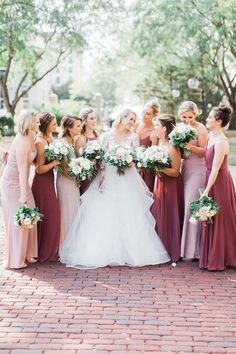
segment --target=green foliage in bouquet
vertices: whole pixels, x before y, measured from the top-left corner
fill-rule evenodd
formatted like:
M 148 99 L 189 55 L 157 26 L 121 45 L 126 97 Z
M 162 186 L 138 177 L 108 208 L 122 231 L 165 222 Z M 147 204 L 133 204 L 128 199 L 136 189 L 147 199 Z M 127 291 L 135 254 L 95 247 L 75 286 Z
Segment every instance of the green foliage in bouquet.
M 18 209 L 14 217 L 15 219 L 15 225 L 21 227 L 27 228 L 31 228 L 35 226 L 38 221 L 42 221 L 43 214 L 41 214 L 38 208 L 30 208 L 27 204 L 23 204 L 25 205 L 19 208 Z
M 178 124 L 172 131 L 169 135 L 169 139 L 172 146 L 181 148 L 183 151 L 183 157 L 185 158 L 189 156 L 190 152 L 185 148 L 185 144 L 186 144 L 193 140 L 197 138 L 197 131 L 189 125 L 182 124 Z
M 219 212 L 219 208 L 216 202 L 210 197 L 206 196 L 202 196 L 197 200 L 190 203 L 190 220 L 189 218 L 190 223 L 197 224 L 195 223 L 202 222 L 208 222 L 212 223 L 212 217 L 213 217 Z

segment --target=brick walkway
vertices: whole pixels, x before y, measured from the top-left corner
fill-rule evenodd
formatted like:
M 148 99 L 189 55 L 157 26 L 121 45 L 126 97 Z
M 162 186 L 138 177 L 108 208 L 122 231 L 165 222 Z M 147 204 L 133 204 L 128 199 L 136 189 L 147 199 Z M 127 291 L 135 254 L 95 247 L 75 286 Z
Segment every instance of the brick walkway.
M 31 354 L 52 353 L 80 354 L 133 353 L 236 353 L 236 273 L 233 269 L 222 272 L 199 271 L 197 263 L 190 264 L 180 263 L 175 269 L 166 264 L 160 267 L 130 268 L 120 267 L 95 270 L 79 270 L 66 268 L 59 263 L 40 265 L 32 265 L 23 270 L 11 271 L 0 268 L 0 353 Z M 1 238 L 1 251 L 3 248 L 3 238 Z

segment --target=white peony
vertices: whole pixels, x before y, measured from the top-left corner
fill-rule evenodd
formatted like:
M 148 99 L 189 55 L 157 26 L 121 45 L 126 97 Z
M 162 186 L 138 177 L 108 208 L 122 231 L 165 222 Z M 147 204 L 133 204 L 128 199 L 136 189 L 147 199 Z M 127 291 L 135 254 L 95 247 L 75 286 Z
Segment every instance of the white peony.
M 68 153 L 68 149 L 64 146 L 63 145 L 60 149 L 60 153 L 64 155 L 67 155 Z

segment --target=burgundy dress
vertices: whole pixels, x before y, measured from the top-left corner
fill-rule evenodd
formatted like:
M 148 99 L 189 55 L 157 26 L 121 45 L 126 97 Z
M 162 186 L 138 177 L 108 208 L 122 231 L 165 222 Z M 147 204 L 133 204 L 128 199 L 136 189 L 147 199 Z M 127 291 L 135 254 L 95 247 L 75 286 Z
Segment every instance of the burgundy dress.
M 80 185 L 80 195 L 81 195 L 87 190 L 90 185 L 92 181 L 93 180 L 88 181 L 87 179 L 86 181 L 82 181 Z M 86 137 L 86 144 L 89 141 L 94 141 L 98 139 L 99 138 L 95 136 L 91 138 Z
M 140 174 L 150 191 L 153 192 L 154 189 L 155 175 L 152 171 L 150 172 L 145 170 L 141 170 L 140 173 Z M 150 136 L 145 137 L 147 138 L 140 139 L 140 146 L 149 147 L 150 147 L 152 143 L 150 139 Z
M 213 219 L 213 223 L 208 224 L 202 228 L 202 235 L 200 247 L 200 256 L 199 267 L 204 269 L 213 270 L 224 270 L 226 266 L 236 266 L 236 194 L 234 184 L 228 168 L 227 160 L 227 156 L 225 156 L 215 182 L 210 191 L 209 196 L 215 200 L 220 208 L 219 212 Z M 208 180 L 211 171 L 214 154 L 214 145 L 205 151 L 205 155 L 207 171 L 206 179 Z
M 182 216 L 183 205 L 182 190 L 182 178 L 180 174 L 177 178 L 168 176 L 163 173 L 161 176 L 156 177 L 153 196 L 154 198 L 154 202 L 151 208 L 151 211 L 156 221 L 156 230 L 166 249 L 171 258 L 171 262 L 176 262 L 180 259 L 181 244 L 182 222 L 183 217 Z
M 54 182 L 54 175 L 53 168 L 46 173 L 40 174 L 36 173 L 33 182 L 32 186 L 32 190 L 34 197 L 36 205 L 44 216 L 42 222 L 38 222 L 38 243 L 39 247 L 38 254 L 38 258 L 40 262 L 51 261 L 56 261 L 58 258 L 59 247 L 60 241 L 60 209 L 58 200 L 56 196 Z

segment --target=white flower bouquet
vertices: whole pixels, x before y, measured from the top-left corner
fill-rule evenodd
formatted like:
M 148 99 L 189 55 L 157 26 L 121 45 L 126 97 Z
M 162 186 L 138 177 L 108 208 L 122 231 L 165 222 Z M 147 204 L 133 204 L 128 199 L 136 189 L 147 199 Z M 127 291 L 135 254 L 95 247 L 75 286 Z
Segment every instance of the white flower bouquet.
M 219 208 L 216 202 L 210 197 L 206 196 L 202 196 L 199 200 L 194 201 L 190 203 L 190 217 L 189 222 L 193 224 L 197 224 L 199 222 L 208 223 L 212 223 L 212 217 L 213 217 L 219 212 Z
M 70 177 L 75 181 L 79 188 L 80 184 L 80 181 L 91 180 L 95 174 L 96 170 L 95 166 L 94 165 L 89 159 L 83 157 L 80 157 L 76 158 L 72 158 L 68 165 L 67 172 Z
M 88 159 L 92 161 L 93 160 L 102 160 L 102 159 L 104 155 L 104 151 L 100 143 L 96 141 L 89 141 L 81 148 L 80 152 L 80 156 Z
M 42 221 L 43 214 L 40 213 L 38 208 L 30 208 L 26 203 L 25 205 L 19 208 L 18 209 L 14 217 L 15 219 L 15 225 L 24 228 L 32 228 L 36 225 L 38 221 Z
M 169 139 L 172 146 L 178 147 L 182 149 L 183 151 L 183 157 L 187 157 L 191 154 L 190 153 L 185 147 L 185 145 L 197 137 L 197 131 L 189 125 L 187 125 L 182 123 L 177 125 L 176 126 L 169 135 Z
M 45 157 L 48 162 L 50 162 L 54 160 L 58 160 L 60 162 L 64 161 L 68 161 L 71 158 L 72 154 L 72 148 L 69 144 L 62 140 L 57 140 L 46 146 L 45 147 Z
M 129 147 L 121 146 L 117 145 L 119 146 L 114 146 L 107 151 L 104 156 L 104 161 L 109 164 L 113 166 L 117 167 L 117 174 L 122 175 L 124 175 L 126 169 L 131 167 L 133 160 L 132 149 Z
M 152 146 L 147 148 L 144 154 L 143 165 L 147 170 L 152 171 L 157 175 L 161 172 L 161 170 L 165 168 L 170 167 L 171 162 L 168 151 L 165 147 L 156 146 Z
M 138 146 L 140 147 L 136 147 L 133 151 L 133 160 L 137 168 L 139 169 L 143 168 L 143 162 L 146 149 L 144 146 Z

